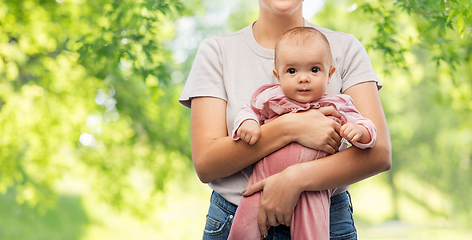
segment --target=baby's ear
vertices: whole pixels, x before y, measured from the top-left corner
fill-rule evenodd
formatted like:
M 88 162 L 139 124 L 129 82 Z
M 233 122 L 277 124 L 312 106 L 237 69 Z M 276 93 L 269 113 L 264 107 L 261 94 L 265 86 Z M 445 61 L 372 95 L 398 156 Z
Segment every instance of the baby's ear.
M 275 69 L 273 69 L 273 73 L 275 77 L 276 77 L 279 82 L 280 80 L 279 75 L 277 70 Z
M 329 78 L 331 78 L 335 71 L 335 67 L 333 66 L 331 66 L 329 73 Z

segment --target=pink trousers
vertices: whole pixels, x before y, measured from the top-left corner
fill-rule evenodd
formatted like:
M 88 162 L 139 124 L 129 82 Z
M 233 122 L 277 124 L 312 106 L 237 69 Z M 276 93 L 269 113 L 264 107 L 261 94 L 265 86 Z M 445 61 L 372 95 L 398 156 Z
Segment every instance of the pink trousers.
M 329 240 L 329 221 L 330 199 L 332 193 L 334 189 L 312 192 L 303 192 L 301 195 L 293 213 L 290 226 L 291 236 L 292 240 Z M 311 149 L 304 147 L 297 143 L 292 143 L 275 152 L 256 163 L 254 167 L 253 172 L 247 184 L 246 188 L 257 182 L 272 175 L 280 172 L 291 165 L 324 157 L 328 154 L 324 152 Z M 260 231 L 258 227 L 258 214 L 262 192 L 258 192 L 250 196 L 242 198 L 235 215 L 228 240 L 255 240 L 262 239 Z

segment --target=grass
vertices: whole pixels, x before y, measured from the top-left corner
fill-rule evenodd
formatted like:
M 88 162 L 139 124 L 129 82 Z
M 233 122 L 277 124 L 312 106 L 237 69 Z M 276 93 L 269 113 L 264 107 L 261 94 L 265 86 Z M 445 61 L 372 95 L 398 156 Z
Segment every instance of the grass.
M 0 196 L 0 239 L 5 240 L 40 240 L 44 239 L 53 240 L 77 240 L 82 239 L 85 228 L 90 222 L 85 209 L 84 209 L 81 198 L 77 196 L 61 196 L 57 201 L 55 209 L 46 210 L 43 214 L 36 208 L 32 208 L 24 204 L 19 206 L 15 200 L 15 193 L 10 190 L 5 194 Z
M 130 240 L 165 239 L 194 240 L 201 239 L 211 191 L 206 185 L 200 183 L 192 171 L 184 179 L 171 183 L 164 202 L 155 213 L 155 217 L 150 221 L 142 221 L 130 215 L 116 211 L 106 204 L 97 202 L 85 194 L 79 195 L 66 195 L 60 196 L 54 209 L 47 210 L 44 214 L 39 214 L 38 209 L 16 204 L 14 192 L 10 191 L 0 197 L 0 240 L 109 240 Z M 411 218 L 407 221 L 392 221 L 388 219 L 391 214 L 391 204 L 388 200 L 388 190 L 375 177 L 356 184 L 351 190 L 353 200 L 356 226 L 358 230 L 358 238 L 365 240 L 420 240 L 424 239 L 433 240 L 453 240 L 472 239 L 472 231 L 468 229 L 459 229 L 446 220 L 441 221 L 425 219 L 420 210 L 408 210 L 413 215 L 419 214 L 423 219 Z

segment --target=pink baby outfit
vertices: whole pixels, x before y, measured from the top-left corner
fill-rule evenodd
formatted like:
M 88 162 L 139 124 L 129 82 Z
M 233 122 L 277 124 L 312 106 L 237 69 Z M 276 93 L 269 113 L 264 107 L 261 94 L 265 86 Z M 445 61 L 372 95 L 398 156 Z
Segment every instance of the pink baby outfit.
M 330 105 L 335 107 L 342 117 L 333 119 L 342 125 L 347 122 L 364 125 L 368 130 L 372 140 L 367 144 L 355 143 L 354 145 L 362 149 L 374 146 L 376 137 L 376 128 L 370 120 L 362 117 L 355 107 L 352 99 L 347 95 L 326 95 L 315 101 L 308 103 L 297 102 L 286 97 L 278 84 L 268 84 L 261 87 L 251 96 L 251 105 L 246 104 L 236 117 L 234 130 L 232 135 L 234 140 L 238 140 L 236 133 L 243 121 L 250 119 L 257 121 L 261 125 L 270 121 L 285 113 L 296 112 Z M 307 191 L 302 193 L 292 215 L 291 226 L 291 240 L 329 240 L 329 217 L 330 199 L 333 189 L 323 191 Z M 313 160 L 327 156 L 327 152 L 310 149 L 294 142 L 267 156 L 255 164 L 252 174 L 247 184 L 246 188 L 259 181 L 282 171 L 290 165 Z M 242 198 L 235 215 L 228 240 L 254 240 L 261 239 L 261 234 L 259 230 L 257 221 L 262 192 L 258 192 L 250 196 Z

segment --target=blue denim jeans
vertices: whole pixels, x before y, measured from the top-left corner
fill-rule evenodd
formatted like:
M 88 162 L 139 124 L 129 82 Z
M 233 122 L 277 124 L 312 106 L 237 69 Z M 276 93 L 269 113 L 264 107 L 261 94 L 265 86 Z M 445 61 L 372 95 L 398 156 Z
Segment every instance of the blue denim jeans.
M 357 232 L 354 224 L 354 220 L 352 214 L 353 210 L 350 193 L 348 191 L 331 197 L 330 213 L 330 240 L 357 240 Z
M 202 240 L 227 240 L 237 206 L 229 202 L 216 192 L 213 192 L 211 198 L 209 210 L 207 215 L 207 219 Z M 352 215 L 352 211 L 353 211 L 349 193 L 347 192 L 331 197 L 330 216 L 330 240 L 357 240 L 357 234 Z M 267 240 L 290 240 L 290 228 L 283 225 L 269 228 Z

